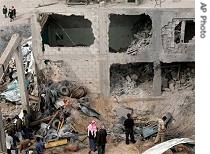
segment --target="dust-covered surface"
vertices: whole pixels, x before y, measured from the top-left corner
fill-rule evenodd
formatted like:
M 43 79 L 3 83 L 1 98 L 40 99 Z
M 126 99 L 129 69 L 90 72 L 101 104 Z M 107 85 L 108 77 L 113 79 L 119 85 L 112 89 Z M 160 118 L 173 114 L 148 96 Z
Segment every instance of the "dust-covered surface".
M 142 97 L 145 97 L 151 95 L 152 88 L 153 74 L 153 68 L 152 63 L 130 63 L 128 64 L 122 64 L 124 65 L 117 64 L 113 64 L 110 69 L 110 81 L 111 91 L 111 95 L 116 96 L 134 95 L 138 95 Z
M 126 100 L 120 104 L 114 100 L 104 100 L 100 98 L 97 98 L 96 101 L 91 104 L 93 108 L 95 108 L 98 112 L 102 114 L 103 116 L 102 120 L 98 121 L 97 119 L 97 123 L 104 123 L 106 126 L 108 131 L 112 130 L 113 124 L 117 121 L 115 113 L 116 108 L 123 105 L 123 106 L 130 107 L 134 109 L 134 114 L 137 115 L 143 120 L 143 117 L 148 120 L 156 119 L 154 117 L 160 117 L 167 112 L 171 112 L 173 117 L 173 121 L 169 126 L 167 130 L 166 136 L 166 140 L 174 138 L 187 137 L 193 139 L 195 134 L 194 129 L 195 122 L 194 119 L 194 92 L 183 92 L 181 93 L 174 93 L 169 97 L 165 97 L 164 96 L 165 100 L 157 101 L 138 101 L 135 99 Z M 143 141 L 136 137 L 138 143 L 126 145 L 124 140 L 116 140 L 113 136 L 109 134 L 107 138 L 106 153 L 109 154 L 124 154 L 125 151 L 134 154 L 139 154 L 150 148 L 155 145 L 154 142 L 154 137 Z M 78 146 L 82 148 L 74 153 L 82 154 L 88 152 L 88 140 L 85 140 L 82 147 L 78 142 Z M 47 152 L 53 153 L 54 149 L 62 152 L 66 146 L 62 148 L 58 147 L 58 148 L 51 149 Z M 83 121 L 84 132 L 87 125 L 87 123 Z

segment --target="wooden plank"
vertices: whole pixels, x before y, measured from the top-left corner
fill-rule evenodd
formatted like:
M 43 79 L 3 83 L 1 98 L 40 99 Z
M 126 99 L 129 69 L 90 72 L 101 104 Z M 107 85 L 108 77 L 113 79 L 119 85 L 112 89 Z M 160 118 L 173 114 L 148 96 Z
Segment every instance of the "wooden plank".
M 11 58 L 13 55 L 14 51 L 16 51 L 18 46 L 19 46 L 21 39 L 19 35 L 20 34 L 16 34 L 12 35 L 12 36 L 6 48 L 2 54 L 0 58 L 0 65 L 3 65 L 4 69 L 6 69 L 8 64 L 11 59 Z M 0 74 L 1 77 L 3 75 L 1 74 Z
M 41 99 L 37 96 L 34 96 L 29 94 L 29 100 L 33 100 L 37 102 L 37 104 L 40 100 Z
M 0 65 L 0 79 L 2 79 L 4 72 L 3 65 Z
M 19 89 L 20 93 L 22 106 L 23 109 L 27 110 L 28 113 L 30 113 L 29 104 L 28 93 L 27 88 L 25 82 L 25 72 L 23 62 L 23 57 L 22 52 L 20 48 L 19 46 L 19 48 L 15 50 L 14 54 L 16 66 L 17 73 L 18 79 L 18 84 L 19 82 L 18 86 L 20 90 Z
M 52 141 L 51 141 L 47 143 L 45 143 L 45 147 L 46 149 L 59 146 L 62 145 L 64 145 L 68 143 L 67 139 L 60 139 L 62 140 Z
M 35 121 L 30 124 L 30 126 L 34 126 L 42 123 L 42 122 L 46 122 L 51 120 L 53 118 L 53 114 L 52 116 L 49 116 L 39 120 Z

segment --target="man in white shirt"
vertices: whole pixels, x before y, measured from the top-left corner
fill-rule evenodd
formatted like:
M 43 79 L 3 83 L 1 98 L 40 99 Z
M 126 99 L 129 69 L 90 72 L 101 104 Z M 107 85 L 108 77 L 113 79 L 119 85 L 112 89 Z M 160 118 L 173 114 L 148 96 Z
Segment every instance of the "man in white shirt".
M 6 134 L 6 142 L 7 154 L 11 154 L 11 149 L 13 145 L 13 139 L 10 135 L 9 136 L 7 132 Z
M 158 121 L 158 133 L 155 139 L 155 143 L 154 141 L 155 144 L 159 142 L 160 140 L 161 143 L 164 142 L 165 135 L 166 129 L 165 125 L 164 120 L 159 118 L 157 121 Z

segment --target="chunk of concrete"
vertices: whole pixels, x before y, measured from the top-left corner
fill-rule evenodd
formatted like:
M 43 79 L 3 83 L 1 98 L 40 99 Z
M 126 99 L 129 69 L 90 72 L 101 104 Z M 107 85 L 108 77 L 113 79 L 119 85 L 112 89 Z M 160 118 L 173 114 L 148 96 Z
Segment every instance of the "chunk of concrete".
M 128 112 L 129 113 L 132 114 L 133 113 L 133 109 L 131 108 L 130 108 L 123 106 L 119 106 L 121 107 L 117 107 L 115 110 L 116 112 L 116 116 L 119 118 L 123 117 L 127 117 Z

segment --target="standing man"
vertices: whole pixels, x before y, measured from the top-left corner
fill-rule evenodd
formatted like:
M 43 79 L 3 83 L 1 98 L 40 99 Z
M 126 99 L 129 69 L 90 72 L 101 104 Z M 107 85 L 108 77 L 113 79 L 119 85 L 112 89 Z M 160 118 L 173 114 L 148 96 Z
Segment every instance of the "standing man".
M 105 144 L 107 143 L 106 139 L 107 133 L 105 128 L 104 125 L 101 125 L 99 129 L 96 134 L 96 141 L 98 148 L 98 154 L 105 154 Z
M 44 154 L 44 143 L 42 142 L 40 137 L 36 137 L 36 147 L 35 145 L 37 154 Z
M 23 123 L 21 119 L 20 119 L 18 115 L 15 116 L 15 117 L 17 121 L 16 122 L 16 127 L 17 133 L 16 131 L 17 136 L 21 142 L 22 138 L 22 135 Z
M 15 150 L 15 153 L 17 154 L 18 152 L 17 148 L 17 144 L 18 138 L 16 136 L 16 126 L 15 125 L 9 117 L 6 121 L 7 121 L 6 129 L 8 136 L 5 137 L 8 138 L 8 141 L 5 141 L 9 143 L 7 144 L 10 145 L 11 138 L 9 137 L 12 137 L 13 144 L 12 142 L 10 150 Z
M 164 142 L 165 135 L 166 129 L 165 125 L 164 120 L 159 118 L 157 121 L 158 121 L 158 133 L 156 137 L 154 142 L 155 144 L 159 142 L 160 140 L 160 142 Z
M 12 8 L 13 18 L 16 18 L 16 10 L 13 5 Z
M 11 23 L 14 19 L 14 17 L 12 9 L 9 9 L 8 15 L 10 19 L 10 21 Z
M 13 140 L 12 136 L 9 135 L 7 131 L 6 132 L 6 142 L 7 154 L 13 154 L 11 152 L 13 145 Z
M 7 17 L 7 8 L 4 4 L 3 9 L 3 13 L 6 19 Z
M 131 117 L 131 115 L 130 113 L 127 114 L 127 118 L 124 122 L 125 131 L 126 137 L 126 144 L 129 144 L 129 135 L 132 143 L 136 143 L 135 139 L 134 138 L 134 133 L 133 129 L 134 125 L 134 121 Z
M 13 139 L 13 145 L 16 146 L 16 135 L 15 137 L 16 131 L 16 127 L 14 123 L 12 122 L 11 118 L 9 118 L 6 120 L 7 124 L 5 128 L 7 131 L 8 135 L 12 137 Z
M 91 120 L 93 121 L 89 124 L 87 130 L 88 128 L 88 135 L 89 141 L 89 145 L 90 151 L 89 149 L 89 154 L 91 154 L 91 151 L 94 151 L 95 153 L 96 149 L 96 135 L 97 131 L 96 122 L 95 120 Z
M 29 137 L 29 131 L 30 121 L 30 117 L 26 110 L 23 110 L 23 131 L 25 136 L 24 137 L 25 139 L 29 139 L 30 135 Z

